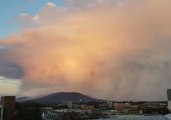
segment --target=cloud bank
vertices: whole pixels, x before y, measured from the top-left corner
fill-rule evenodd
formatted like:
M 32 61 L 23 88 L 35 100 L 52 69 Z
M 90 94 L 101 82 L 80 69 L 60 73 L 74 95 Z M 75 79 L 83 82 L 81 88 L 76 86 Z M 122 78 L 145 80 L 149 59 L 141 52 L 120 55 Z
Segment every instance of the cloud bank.
M 170 87 L 171 83 L 171 58 L 170 54 L 171 48 L 171 37 L 170 33 L 171 29 L 171 0 L 166 0 L 161 2 L 161 0 L 124 0 L 120 2 L 112 0 L 79 0 L 65 0 L 67 6 L 61 7 L 49 2 L 37 15 L 21 14 L 24 24 L 39 24 L 39 27 L 26 29 L 20 33 L 6 38 L 0 41 L 0 45 L 4 47 L 3 50 L 6 54 L 7 61 L 14 63 L 22 68 L 23 74 L 22 79 L 21 94 L 33 95 L 47 93 L 54 91 L 75 91 L 84 93 L 95 97 L 119 100 L 166 100 L 166 89 Z
M 8 79 L 4 77 L 0 76 L 0 96 L 5 95 L 14 95 L 18 94 L 20 85 L 21 85 L 21 83 L 19 79 Z M 7 89 L 8 87 L 8 91 Z

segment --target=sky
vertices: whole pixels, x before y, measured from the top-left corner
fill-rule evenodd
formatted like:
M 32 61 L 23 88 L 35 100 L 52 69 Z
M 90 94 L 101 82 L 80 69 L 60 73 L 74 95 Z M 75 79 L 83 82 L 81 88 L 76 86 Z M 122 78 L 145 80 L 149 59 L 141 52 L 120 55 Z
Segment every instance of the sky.
M 56 92 L 80 92 L 87 95 L 98 98 L 114 100 L 166 100 L 166 91 L 171 85 L 171 58 L 170 54 L 171 48 L 171 37 L 170 33 L 171 29 L 171 1 L 169 0 L 107 0 L 14 0 L 8 1 L 2 0 L 0 6 L 0 91 L 0 95 L 34 96 Z
M 34 15 L 38 13 L 44 5 L 45 5 L 49 2 L 52 2 L 60 6 L 63 6 L 63 1 L 61 0 L 7 0 L 1 0 L 0 11 L 0 15 L 4 16 L 0 18 L 0 30 L 1 30 L 0 34 L 0 38 L 3 38 L 8 36 L 12 34 L 14 34 L 21 30 L 23 26 L 20 24 L 18 20 L 19 14 L 27 12 L 28 13 Z

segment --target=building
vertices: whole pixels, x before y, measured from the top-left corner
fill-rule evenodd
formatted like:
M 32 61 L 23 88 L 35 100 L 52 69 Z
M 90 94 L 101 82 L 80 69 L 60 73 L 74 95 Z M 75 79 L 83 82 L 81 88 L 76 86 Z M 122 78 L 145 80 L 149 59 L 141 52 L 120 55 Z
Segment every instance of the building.
M 115 103 L 114 104 L 114 109 L 121 112 L 122 111 L 127 110 L 127 108 L 131 105 L 128 103 L 117 102 Z
M 42 115 L 42 120 L 55 120 L 59 119 L 58 114 L 56 111 L 46 111 L 48 112 L 43 112 Z
M 171 113 L 171 89 L 168 89 L 167 91 L 168 103 L 168 109 Z
M 70 101 L 65 101 L 64 104 L 66 106 L 70 109 L 74 108 L 73 107 L 73 103 Z
M 61 109 L 59 110 L 50 110 L 42 113 L 42 120 L 84 120 L 83 117 L 84 119 L 85 115 L 88 111 L 83 110 L 69 109 Z
M 75 103 L 71 101 L 66 101 L 61 105 L 63 105 L 70 109 L 80 109 L 81 105 L 80 107 L 80 103 Z
M 0 105 L 0 120 L 3 120 L 3 107 L 4 106 Z
M 87 104 L 82 104 L 81 107 L 82 110 L 94 110 L 95 109 L 95 105 Z
M 14 120 L 15 118 L 15 113 L 14 115 L 15 111 L 15 96 L 4 96 L 2 97 L 1 98 L 1 104 L 3 107 L 3 120 Z

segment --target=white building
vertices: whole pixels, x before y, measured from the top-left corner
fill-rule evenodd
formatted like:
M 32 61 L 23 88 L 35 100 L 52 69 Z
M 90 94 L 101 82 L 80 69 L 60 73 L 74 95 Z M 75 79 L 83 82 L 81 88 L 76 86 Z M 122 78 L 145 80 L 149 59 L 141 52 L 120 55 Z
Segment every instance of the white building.
M 168 103 L 168 108 L 170 112 L 171 110 L 171 89 L 168 89 L 167 91 Z

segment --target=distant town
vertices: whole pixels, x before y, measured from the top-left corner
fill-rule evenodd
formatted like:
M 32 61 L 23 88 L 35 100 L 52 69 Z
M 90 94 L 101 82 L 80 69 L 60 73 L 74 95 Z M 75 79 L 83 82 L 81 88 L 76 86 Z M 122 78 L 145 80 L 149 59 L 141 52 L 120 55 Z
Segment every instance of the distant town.
M 2 96 L 1 98 L 0 113 L 0 120 L 94 120 L 99 119 L 101 120 L 106 119 L 115 120 L 116 117 L 121 115 L 124 116 L 140 115 L 147 116 L 170 115 L 169 114 L 171 111 L 171 89 L 167 90 L 168 101 L 141 101 L 137 102 L 131 101 L 112 101 L 100 100 L 96 99 L 83 95 L 79 93 L 58 93 L 49 95 L 44 97 L 31 99 L 26 97 L 20 98 L 15 98 L 15 96 Z

